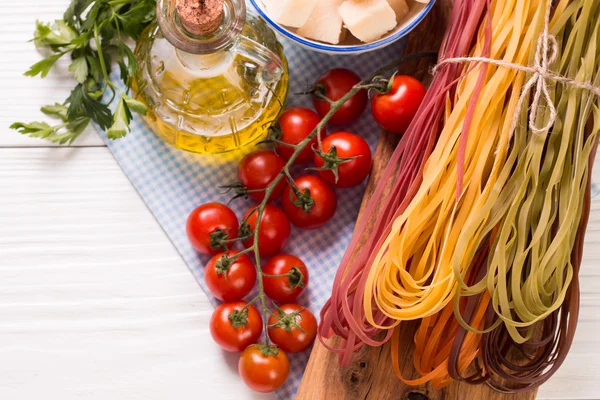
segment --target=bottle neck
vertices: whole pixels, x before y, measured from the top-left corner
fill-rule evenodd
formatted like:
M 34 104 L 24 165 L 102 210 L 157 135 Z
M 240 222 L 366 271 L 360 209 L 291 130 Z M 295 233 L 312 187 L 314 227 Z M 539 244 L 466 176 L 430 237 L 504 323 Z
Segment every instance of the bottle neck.
M 189 23 L 184 24 L 177 6 L 177 0 L 157 0 L 157 20 L 162 33 L 167 40 L 175 47 L 181 51 L 192 54 L 210 54 L 229 49 L 235 42 L 239 36 L 244 26 L 246 18 L 246 11 L 245 0 L 224 0 L 223 5 L 222 16 L 219 24 L 213 32 L 205 36 L 197 36 L 190 32 L 192 30 L 197 33 L 203 30 L 199 30 L 191 29 Z M 188 25 L 187 30 L 185 25 Z

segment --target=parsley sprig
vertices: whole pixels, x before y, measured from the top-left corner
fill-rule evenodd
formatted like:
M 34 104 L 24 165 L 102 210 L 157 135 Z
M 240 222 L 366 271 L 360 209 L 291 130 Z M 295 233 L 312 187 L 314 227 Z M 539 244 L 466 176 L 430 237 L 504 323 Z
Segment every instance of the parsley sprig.
M 127 42 L 128 38 L 137 39 L 145 27 L 155 19 L 155 0 L 72 0 L 63 17 L 52 24 L 37 22 L 33 40 L 37 47 L 49 52 L 48 56 L 31 66 L 25 75 L 46 77 L 56 62 L 64 56 L 70 56 L 71 61 L 69 69 L 78 83 L 64 103 L 45 106 L 40 109 L 43 113 L 57 119 L 58 123 L 53 126 L 45 122 L 15 123 L 10 127 L 32 137 L 43 138 L 59 144 L 70 144 L 79 136 L 92 120 L 102 128 L 107 130 L 108 138 L 115 139 L 125 136 L 129 131 L 133 112 L 143 115 L 147 112 L 146 105 L 130 97 L 131 77 L 136 74 L 138 66 L 134 55 Z M 125 92 L 109 80 L 113 58 L 119 66 L 121 78 L 126 86 Z M 112 94 L 108 104 L 102 103 L 102 96 L 108 91 Z M 113 114 L 108 105 L 118 98 L 117 108 Z

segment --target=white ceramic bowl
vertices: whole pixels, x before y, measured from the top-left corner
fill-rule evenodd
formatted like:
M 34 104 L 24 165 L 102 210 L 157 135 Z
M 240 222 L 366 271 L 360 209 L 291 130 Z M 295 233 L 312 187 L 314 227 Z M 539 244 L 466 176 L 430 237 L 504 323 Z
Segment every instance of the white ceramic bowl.
M 295 29 L 286 27 L 277 23 L 268 16 L 266 9 L 261 0 L 250 0 L 250 2 L 255 8 L 261 17 L 274 29 L 279 33 L 306 48 L 320 52 L 332 54 L 357 54 L 376 50 L 392 44 L 405 36 L 420 23 L 434 5 L 435 0 L 432 0 L 427 4 L 420 3 L 413 0 L 411 4 L 410 12 L 396 28 L 385 36 L 375 42 L 367 43 L 360 42 L 355 38 L 353 42 L 347 41 L 338 45 L 328 44 L 308 39 L 296 34 Z

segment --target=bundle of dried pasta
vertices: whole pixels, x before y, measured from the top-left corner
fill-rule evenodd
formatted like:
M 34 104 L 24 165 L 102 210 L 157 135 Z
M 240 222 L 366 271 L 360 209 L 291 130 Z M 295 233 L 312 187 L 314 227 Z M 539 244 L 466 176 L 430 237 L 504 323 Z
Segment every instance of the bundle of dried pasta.
M 535 125 L 529 129 L 527 109 L 522 112 L 522 120 L 511 143 L 510 153 L 499 174 L 502 178 L 479 210 L 468 217 L 459 233 L 453 259 L 453 267 L 460 287 L 454 303 L 456 315 L 462 325 L 473 332 L 482 332 L 462 319 L 460 310 L 461 298 L 488 292 L 492 299 L 489 323 L 483 346 L 483 364 L 494 387 L 504 391 L 529 390 L 545 382 L 558 368 L 566 356 L 574 336 L 578 312 L 578 272 L 589 209 L 589 180 L 600 128 L 600 96 L 600 29 L 600 2 L 592 0 L 562 0 L 556 4 L 549 32 L 557 41 L 555 47 L 550 40 L 548 59 L 550 69 L 566 79 L 561 83 L 547 81 L 549 98 L 534 113 Z M 492 230 L 498 231 L 489 256 L 486 276 L 473 285 L 464 281 L 471 273 L 459 266 L 468 264 L 475 250 Z M 515 351 L 526 355 L 518 366 L 507 356 Z M 555 119 L 552 129 L 536 128 L 547 126 L 550 118 Z
M 379 182 L 365 210 L 364 217 L 359 220 L 350 244 L 336 275 L 331 296 L 321 311 L 321 323 L 319 327 L 319 336 L 324 345 L 333 351 L 343 354 L 342 363 L 348 363 L 353 352 L 364 344 L 378 346 L 388 341 L 393 334 L 390 329 L 382 339 L 377 336 L 381 330 L 369 324 L 365 319 L 362 304 L 364 288 L 365 269 L 369 266 L 369 259 L 372 253 L 378 246 L 380 241 L 391 229 L 391 222 L 406 206 L 419 187 L 426 161 L 432 150 L 439 135 L 444 117 L 444 111 L 448 112 L 448 105 L 453 97 L 458 79 L 462 73 L 462 65 L 448 65 L 435 76 L 421 107 L 391 158 L 385 170 L 382 174 L 385 178 Z M 468 55 L 479 26 L 487 0 L 456 0 L 446 33 L 440 51 L 440 58 L 464 57 Z M 342 349 L 331 348 L 323 339 L 333 333 L 346 340 Z M 369 221 L 374 221 L 374 232 L 364 241 L 360 238 Z M 385 321 L 388 317 L 379 311 L 374 318 L 378 321 Z M 383 196 L 388 184 L 391 188 L 389 196 Z
M 366 271 L 365 288 L 362 303 L 368 323 L 381 329 L 393 328 L 402 321 L 429 317 L 440 311 L 452 300 L 458 285 L 455 275 L 463 275 L 468 263 L 455 264 L 458 240 L 464 232 L 464 225 L 475 214 L 481 213 L 501 181 L 506 178 L 502 175 L 508 156 L 511 137 L 511 123 L 516 112 L 525 79 L 525 73 L 514 69 L 473 62 L 464 66 L 466 71 L 448 108 L 448 116 L 437 143 L 424 169 L 422 182 L 416 194 L 402 213 L 394 220 L 392 228 L 376 251 Z M 472 52 L 473 56 L 485 55 L 489 51 L 489 58 L 527 66 L 532 49 L 541 31 L 546 2 L 537 0 L 493 0 L 489 11 L 490 19 L 484 20 Z M 464 153 L 464 190 L 456 201 L 458 163 L 461 137 L 465 140 Z M 480 228 L 471 232 L 472 240 L 465 251 L 475 254 L 484 236 Z M 384 323 L 379 323 L 373 319 L 373 309 L 383 312 L 389 319 Z
M 408 384 L 431 382 L 440 388 L 455 379 L 475 384 L 484 382 L 501 391 L 521 391 L 537 387 L 557 370 L 569 350 L 576 324 L 579 297 L 577 277 L 589 207 L 589 176 L 600 128 L 600 112 L 597 107 L 600 94 L 600 2 L 590 0 L 512 0 L 462 0 L 456 6 L 482 11 L 487 16 L 477 20 L 479 32 L 468 57 L 443 63 L 436 69 L 440 74 L 459 63 L 464 72 L 455 90 L 451 84 L 446 87 L 445 112 L 438 139 L 421 169 L 400 169 L 398 182 L 408 183 L 403 190 L 393 190 L 391 201 L 378 205 L 369 204 L 366 220 L 375 218 L 375 233 L 361 249 L 355 237 L 335 279 L 333 295 L 324 310 L 321 334 L 331 329 L 346 340 L 344 361 L 362 344 L 379 345 L 392 338 L 393 369 Z M 414 365 L 421 378 L 410 380 L 402 376 L 398 363 L 403 321 L 421 320 L 415 339 Z M 514 361 L 512 354 L 526 355 L 525 360 Z M 418 159 L 419 153 L 395 161 Z M 375 339 L 381 331 L 387 332 L 383 339 Z M 400 143 L 400 155 L 408 141 Z M 374 198 L 381 193 L 382 182 Z

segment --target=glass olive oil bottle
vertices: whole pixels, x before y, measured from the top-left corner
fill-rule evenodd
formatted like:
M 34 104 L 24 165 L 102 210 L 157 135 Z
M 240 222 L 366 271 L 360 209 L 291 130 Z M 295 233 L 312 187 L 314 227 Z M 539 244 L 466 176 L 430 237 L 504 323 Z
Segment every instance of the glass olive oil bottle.
M 281 46 L 274 34 L 263 21 L 253 14 L 246 13 L 245 0 L 157 0 L 157 23 L 149 26 L 138 41 L 135 51 L 139 66 L 132 85 L 137 98 L 148 106 L 147 123 L 160 138 L 181 149 L 199 153 L 221 153 L 239 149 L 248 144 L 265 138 L 272 122 L 276 120 L 286 100 L 288 88 L 288 76 L 287 63 Z

